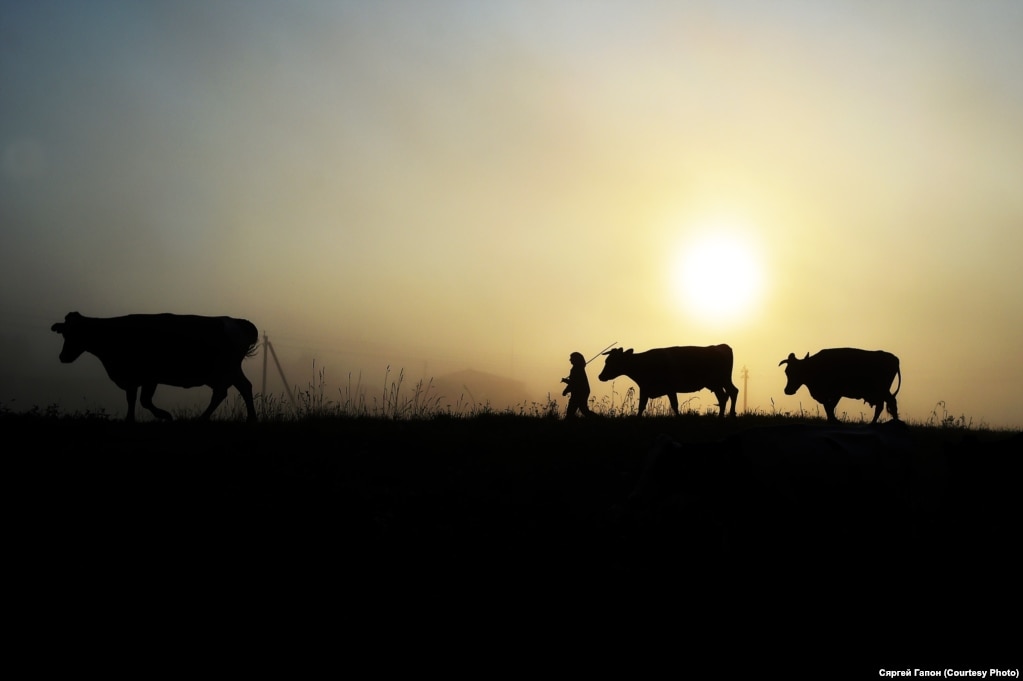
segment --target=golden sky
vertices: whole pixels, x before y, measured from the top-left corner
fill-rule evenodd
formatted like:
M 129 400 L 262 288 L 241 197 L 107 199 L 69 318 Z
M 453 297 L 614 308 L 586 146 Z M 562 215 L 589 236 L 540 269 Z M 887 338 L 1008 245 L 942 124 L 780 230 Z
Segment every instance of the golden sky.
M 284 359 L 299 364 L 311 358 L 339 383 L 352 371 L 382 382 L 388 364 L 416 379 L 470 368 L 522 380 L 535 401 L 559 395 L 572 350 L 591 356 L 612 341 L 633 348 L 729 343 L 739 370 L 749 368 L 749 409 L 817 410 L 806 390 L 786 398 L 782 358 L 842 346 L 889 350 L 902 359 L 901 414 L 908 420 L 925 421 L 941 400 L 952 413 L 994 426 L 1022 426 L 1017 397 L 1023 378 L 1023 75 L 1023 4 L 1014 1 L 780 2 L 448 2 L 97 2 L 0 3 L 0 344 L 0 403 L 67 400 L 66 381 L 103 374 L 94 358 L 59 366 L 60 340 L 48 327 L 73 309 L 93 317 L 160 311 L 246 317 L 267 333 Z M 595 397 L 606 394 L 598 359 L 588 369 Z M 842 401 L 838 413 L 868 413 L 861 402 Z M 259 389 L 259 361 L 245 366 Z

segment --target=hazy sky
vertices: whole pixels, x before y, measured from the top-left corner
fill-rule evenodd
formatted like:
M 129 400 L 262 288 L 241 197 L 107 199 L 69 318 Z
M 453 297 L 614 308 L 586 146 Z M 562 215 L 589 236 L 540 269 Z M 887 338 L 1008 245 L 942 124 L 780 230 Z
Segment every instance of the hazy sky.
M 72 309 L 92 317 L 166 311 L 247 317 L 268 335 L 289 367 L 315 363 L 335 382 L 361 370 L 367 382 L 383 382 L 387 364 L 417 379 L 468 368 L 519 378 L 537 402 L 560 393 L 572 350 L 591 356 L 613 341 L 635 348 L 730 343 L 739 370 L 749 367 L 748 408 L 817 411 L 806 389 L 786 398 L 781 358 L 841 346 L 889 350 L 902 358 L 901 412 L 906 419 L 924 421 L 942 400 L 950 413 L 994 426 L 1023 427 L 1023 40 L 1023 4 L 1016 0 L 799 2 L 509 1 L 32 1 L 0 1 L 0 403 L 22 408 L 41 401 L 80 407 L 112 391 L 109 385 L 84 395 L 77 382 L 104 374 L 90 355 L 67 367 L 57 362 L 61 339 L 48 328 Z M 588 369 L 595 396 L 606 394 L 598 359 Z M 861 402 L 842 401 L 838 412 L 869 412 Z M 259 390 L 260 359 L 244 365 Z M 308 384 L 312 368 L 289 381 Z

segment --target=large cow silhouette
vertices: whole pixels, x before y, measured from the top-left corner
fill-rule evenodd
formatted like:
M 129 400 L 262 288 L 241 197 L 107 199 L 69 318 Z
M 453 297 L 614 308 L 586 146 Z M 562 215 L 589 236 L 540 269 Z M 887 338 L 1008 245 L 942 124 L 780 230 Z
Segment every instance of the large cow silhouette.
M 725 415 L 727 400 L 731 399 L 730 416 L 735 416 L 738 389 L 732 382 L 733 352 L 727 344 L 705 347 L 686 346 L 652 349 L 642 353 L 616 348 L 604 353 L 608 357 L 598 379 L 604 382 L 625 374 L 639 385 L 638 415 L 642 415 L 649 398 L 667 396 L 674 414 L 679 414 L 677 393 L 695 392 L 705 388 L 711 390 L 717 398 L 721 416 Z
M 256 420 L 251 384 L 240 368 L 242 360 L 253 353 L 258 337 L 258 329 L 248 320 L 225 317 L 206 317 L 190 315 L 158 314 L 131 315 L 112 318 L 90 318 L 73 311 L 66 316 L 64 322 L 52 325 L 51 330 L 65 337 L 59 360 L 64 363 L 71 363 L 86 351 L 99 358 L 111 379 L 126 395 L 128 408 L 126 421 L 134 421 L 137 390 L 141 387 L 141 404 L 157 418 L 172 419 L 171 414 L 153 405 L 152 399 L 158 383 L 188 388 L 208 384 L 213 390 L 211 402 L 200 418 L 207 420 L 226 396 L 228 387 L 234 386 L 244 398 L 250 422 Z
M 885 351 L 869 351 L 853 348 L 823 349 L 812 357 L 808 354 L 800 360 L 792 353 L 778 365 L 786 364 L 787 383 L 784 390 L 787 395 L 794 395 L 802 385 L 806 385 L 812 397 L 824 406 L 828 421 L 836 421 L 835 408 L 842 397 L 864 400 L 876 409 L 872 423 L 876 423 L 885 405 L 893 419 L 898 419 L 896 396 L 901 388 L 901 371 L 898 357 Z M 894 393 L 890 392 L 891 385 L 897 375 L 900 381 Z

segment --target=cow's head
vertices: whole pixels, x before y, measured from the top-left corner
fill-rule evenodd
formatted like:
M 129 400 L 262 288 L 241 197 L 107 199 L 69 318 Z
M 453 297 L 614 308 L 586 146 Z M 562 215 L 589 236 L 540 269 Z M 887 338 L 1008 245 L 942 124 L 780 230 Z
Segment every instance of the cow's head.
M 784 390 L 786 395 L 794 395 L 805 382 L 805 369 L 802 365 L 805 360 L 809 358 L 809 353 L 801 360 L 796 358 L 793 352 L 788 357 L 780 362 L 779 366 L 786 364 L 786 369 L 787 383 Z
M 604 353 L 607 358 L 603 369 L 598 377 L 600 381 L 604 382 L 618 377 L 624 374 L 628 366 L 628 359 L 633 355 L 633 349 L 624 350 L 621 348 L 616 348 Z
M 82 316 L 75 311 L 66 315 L 64 323 L 52 324 L 51 330 L 62 335 L 65 339 L 59 358 L 62 363 L 70 363 L 77 359 L 85 350 L 84 341 L 82 337 L 83 331 Z

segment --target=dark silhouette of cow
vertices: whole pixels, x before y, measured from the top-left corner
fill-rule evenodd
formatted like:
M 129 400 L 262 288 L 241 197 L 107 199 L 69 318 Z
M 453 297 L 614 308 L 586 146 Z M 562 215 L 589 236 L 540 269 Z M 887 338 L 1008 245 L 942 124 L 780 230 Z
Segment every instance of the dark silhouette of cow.
M 59 357 L 62 363 L 71 363 L 86 351 L 99 358 L 112 381 L 126 393 L 128 408 L 126 420 L 133 422 L 137 390 L 141 387 L 141 404 L 157 418 L 172 419 L 171 414 L 153 405 L 152 398 L 159 383 L 187 388 L 206 385 L 213 389 L 211 402 L 200 417 L 207 420 L 226 396 L 228 387 L 233 385 L 244 398 L 250 422 L 256 420 L 251 384 L 242 371 L 240 362 L 253 354 L 259 332 L 251 322 L 243 319 L 166 314 L 145 314 L 108 318 L 90 318 L 73 311 L 67 315 L 63 323 L 54 324 L 50 329 L 64 336 L 64 344 Z
M 823 349 L 812 357 L 808 354 L 802 359 L 797 359 L 793 353 L 778 365 L 786 364 L 787 383 L 784 390 L 787 395 L 794 395 L 802 385 L 806 385 L 812 397 L 824 406 L 828 421 L 839 421 L 835 415 L 835 408 L 842 397 L 863 400 L 876 409 L 871 423 L 876 423 L 885 404 L 893 419 L 898 420 L 896 397 L 901 387 L 901 376 L 899 360 L 895 355 L 884 351 L 869 351 L 853 348 Z M 890 392 L 891 385 L 897 375 L 899 383 L 894 393 Z
M 607 358 L 598 379 L 604 382 L 624 375 L 636 382 L 639 388 L 638 415 L 642 415 L 648 400 L 653 397 L 667 396 L 674 414 L 679 415 L 677 393 L 696 392 L 705 388 L 711 390 L 717 398 L 721 416 L 724 416 L 728 398 L 732 402 L 729 416 L 735 416 L 738 389 L 732 382 L 733 352 L 727 344 L 705 347 L 686 346 L 653 349 L 637 354 L 631 349 L 616 348 L 604 353 Z

